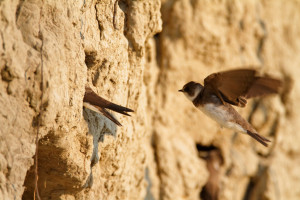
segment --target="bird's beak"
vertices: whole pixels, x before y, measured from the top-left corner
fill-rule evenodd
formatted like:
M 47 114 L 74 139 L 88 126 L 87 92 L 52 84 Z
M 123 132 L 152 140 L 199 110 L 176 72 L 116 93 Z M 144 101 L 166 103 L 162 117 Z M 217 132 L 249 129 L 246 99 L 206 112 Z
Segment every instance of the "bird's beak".
M 177 91 L 179 92 L 185 92 L 181 89 L 179 90 Z

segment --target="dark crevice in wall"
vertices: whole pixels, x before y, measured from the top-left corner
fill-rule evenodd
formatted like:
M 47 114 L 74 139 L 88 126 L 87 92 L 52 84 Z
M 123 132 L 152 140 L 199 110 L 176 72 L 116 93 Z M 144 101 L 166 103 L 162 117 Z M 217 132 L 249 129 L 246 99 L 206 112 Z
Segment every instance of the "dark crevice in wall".
M 293 88 L 294 84 L 294 80 L 292 79 L 290 74 L 289 74 L 284 70 L 282 70 L 283 78 L 283 83 L 282 88 L 280 94 L 280 98 L 282 103 L 284 104 L 285 108 L 285 115 L 289 117 L 292 113 L 291 107 L 289 103 L 290 98 L 290 94 Z
M 84 51 L 85 55 L 85 63 L 88 68 L 92 68 L 93 67 L 98 63 L 97 56 L 97 52 L 95 51 L 88 51 L 86 50 Z
M 264 196 L 264 194 L 267 188 L 267 171 L 268 167 L 266 166 L 261 165 L 258 167 L 258 171 L 257 173 L 254 177 L 250 178 L 243 200 L 252 200 L 263 199 L 267 198 Z
M 155 54 L 156 56 L 156 62 L 160 67 L 161 59 L 161 51 L 160 47 L 161 49 L 160 42 L 160 33 L 156 34 L 154 36 L 156 52 Z
M 154 160 L 157 166 L 157 171 L 156 173 L 159 179 L 160 186 L 159 189 L 159 199 L 163 199 L 164 195 L 163 185 L 162 183 L 161 168 L 160 161 L 158 153 L 159 152 L 158 147 L 157 141 L 158 139 L 158 135 L 156 134 L 159 134 L 155 132 L 152 134 L 151 143 L 154 153 Z
M 103 38 L 104 31 L 104 27 L 101 21 L 99 20 L 98 15 L 97 2 L 95 5 L 96 19 L 97 23 L 98 21 L 98 26 L 100 33 L 100 40 L 104 39 Z
M 16 25 L 19 17 L 20 11 L 20 10 L 24 2 L 24 0 L 20 0 L 17 6 L 16 10 L 16 14 L 14 15 L 16 15 L 15 19 L 16 21 Z
M 261 19 L 258 19 L 258 22 L 260 26 L 263 31 L 263 35 L 259 38 L 258 42 L 257 51 L 256 53 L 258 58 L 262 65 L 264 64 L 264 60 L 262 56 L 263 54 L 263 48 L 268 35 L 266 26 L 265 22 Z
M 217 147 L 212 145 L 210 146 L 205 146 L 198 144 L 196 144 L 197 149 L 199 153 L 199 157 L 206 161 L 206 166 L 209 173 L 209 177 L 206 184 L 202 189 L 200 193 L 200 197 L 201 199 L 210 200 L 219 200 L 220 179 L 222 175 L 220 170 L 224 162 L 224 161 L 221 150 Z

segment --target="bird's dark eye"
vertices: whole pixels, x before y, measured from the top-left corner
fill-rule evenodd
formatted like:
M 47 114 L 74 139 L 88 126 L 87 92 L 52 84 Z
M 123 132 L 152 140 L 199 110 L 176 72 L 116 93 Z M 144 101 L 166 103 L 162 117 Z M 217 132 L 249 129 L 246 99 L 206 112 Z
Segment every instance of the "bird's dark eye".
M 186 92 L 189 92 L 190 88 L 188 87 L 184 88 L 185 93 Z

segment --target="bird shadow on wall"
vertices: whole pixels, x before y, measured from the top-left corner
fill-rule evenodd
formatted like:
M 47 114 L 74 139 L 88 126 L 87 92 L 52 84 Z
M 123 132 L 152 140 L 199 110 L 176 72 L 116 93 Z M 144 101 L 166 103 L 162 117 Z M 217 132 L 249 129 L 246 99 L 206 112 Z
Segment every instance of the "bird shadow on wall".
M 90 174 L 87 179 L 85 184 L 83 186 L 84 188 L 88 188 L 92 187 L 93 183 L 93 179 L 92 168 L 99 162 L 100 158 L 99 153 L 98 155 L 99 142 L 104 142 L 105 135 L 110 135 L 114 137 L 115 139 L 117 132 L 117 126 L 116 124 L 112 122 L 104 116 L 88 109 L 84 108 L 83 111 L 83 116 L 88 125 L 88 129 L 89 133 L 93 136 L 93 150 L 91 158 L 90 170 Z

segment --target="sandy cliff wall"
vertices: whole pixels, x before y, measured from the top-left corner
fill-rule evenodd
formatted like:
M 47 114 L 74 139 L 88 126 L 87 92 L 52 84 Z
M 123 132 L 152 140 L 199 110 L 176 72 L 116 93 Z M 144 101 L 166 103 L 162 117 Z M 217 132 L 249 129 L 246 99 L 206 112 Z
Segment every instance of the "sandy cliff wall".
M 300 1 L 257 1 L 162 0 L 149 0 L 133 1 L 129 0 L 75 1 L 4 0 L 0 4 L 0 199 L 33 199 L 34 187 L 34 157 L 36 153 L 35 136 L 39 129 L 38 161 L 39 191 L 41 199 L 198 199 L 208 199 L 212 192 L 222 199 L 300 199 L 300 131 L 300 118 L 299 114 L 300 84 L 297 79 L 300 73 Z M 190 80 L 201 81 L 210 73 L 240 66 L 255 66 L 262 72 L 266 72 L 285 81 L 281 95 L 268 98 L 251 100 L 245 109 L 239 109 L 240 113 L 252 123 L 260 133 L 273 141 L 267 149 L 246 136 L 224 129 L 195 109 L 177 90 Z M 103 116 L 82 108 L 85 85 L 89 85 L 102 97 L 135 110 L 131 118 L 115 114 L 124 126 L 118 127 Z

